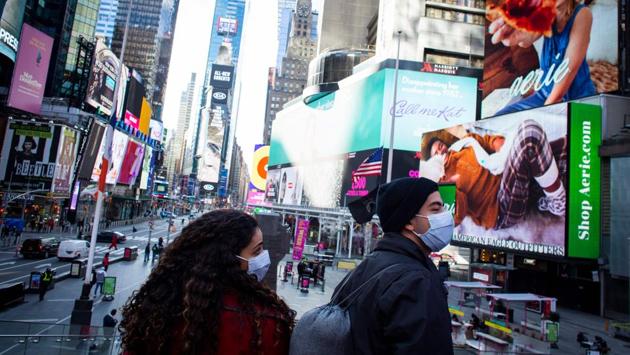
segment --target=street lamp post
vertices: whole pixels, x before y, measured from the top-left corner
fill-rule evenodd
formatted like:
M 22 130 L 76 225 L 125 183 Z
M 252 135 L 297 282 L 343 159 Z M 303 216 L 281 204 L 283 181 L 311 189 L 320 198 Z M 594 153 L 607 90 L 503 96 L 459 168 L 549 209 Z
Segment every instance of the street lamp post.
M 388 152 L 387 178 L 386 182 L 390 182 L 392 177 L 393 158 L 394 144 L 395 123 L 396 113 L 397 90 L 398 76 L 399 67 L 400 47 L 400 39 L 402 31 L 398 29 L 397 33 L 398 39 L 397 50 L 397 54 L 395 68 L 395 76 L 393 98 L 393 102 L 391 112 L 390 141 L 389 139 L 390 146 Z
M 92 273 L 96 243 L 103 205 L 108 167 L 112 163 L 111 148 L 114 132 L 114 127 L 111 121 L 107 127 L 103 139 L 105 139 L 105 149 L 108 150 L 103 156 L 100 175 L 98 183 L 98 188 L 96 206 L 94 217 L 87 263 L 84 281 L 80 298 L 75 301 L 74 308 L 71 317 L 71 324 L 86 325 L 91 325 L 91 321 L 93 301 L 89 298 L 91 289 Z M 118 98 L 121 85 L 120 78 L 123 70 L 125 50 L 131 13 L 133 8 L 133 0 L 129 1 L 120 57 L 120 64 L 118 70 L 118 79 L 116 82 L 112 104 L 112 116 L 110 120 L 114 119 L 116 112 Z

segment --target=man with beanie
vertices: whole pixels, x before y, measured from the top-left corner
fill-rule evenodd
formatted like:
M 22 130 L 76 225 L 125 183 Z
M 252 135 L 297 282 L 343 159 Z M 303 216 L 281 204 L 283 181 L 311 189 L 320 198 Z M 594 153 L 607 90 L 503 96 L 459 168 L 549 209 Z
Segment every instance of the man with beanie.
M 375 208 L 385 235 L 378 243 L 374 251 L 336 288 L 333 299 L 340 300 L 342 307 L 348 307 L 351 323 L 352 342 L 356 354 L 453 354 L 450 319 L 446 291 L 439 273 L 429 257 L 429 253 L 438 251 L 449 243 L 453 233 L 453 217 L 444 207 L 437 184 L 428 179 L 401 178 L 381 186 L 376 191 L 348 206 L 358 223 L 365 223 L 371 219 Z

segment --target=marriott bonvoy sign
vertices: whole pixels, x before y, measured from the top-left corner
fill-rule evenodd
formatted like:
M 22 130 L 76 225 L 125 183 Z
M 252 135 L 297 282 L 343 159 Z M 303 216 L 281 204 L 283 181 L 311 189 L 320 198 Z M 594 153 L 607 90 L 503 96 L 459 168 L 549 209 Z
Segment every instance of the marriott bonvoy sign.
M 560 104 L 514 113 L 425 133 L 419 146 L 423 153 L 418 174 L 441 183 L 441 193 L 448 185 L 456 193 L 442 194 L 446 205 L 453 207 L 455 225 L 453 245 L 484 247 L 528 254 L 591 259 L 599 257 L 600 237 L 600 161 L 598 150 L 601 140 L 601 107 L 576 103 Z

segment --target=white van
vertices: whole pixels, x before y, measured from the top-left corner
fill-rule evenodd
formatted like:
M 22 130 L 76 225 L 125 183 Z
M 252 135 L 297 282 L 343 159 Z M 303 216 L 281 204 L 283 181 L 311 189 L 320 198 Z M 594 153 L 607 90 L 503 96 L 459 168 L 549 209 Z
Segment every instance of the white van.
M 88 258 L 89 246 L 89 242 L 82 240 L 64 240 L 60 243 L 58 251 L 57 256 L 59 260 L 67 259 L 84 258 Z

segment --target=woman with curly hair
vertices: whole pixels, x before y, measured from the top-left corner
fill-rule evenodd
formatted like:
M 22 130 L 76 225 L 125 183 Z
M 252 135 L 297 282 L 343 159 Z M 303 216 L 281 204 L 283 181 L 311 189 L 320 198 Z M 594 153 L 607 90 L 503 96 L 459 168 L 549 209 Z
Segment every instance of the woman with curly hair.
M 272 291 L 260 283 L 270 265 L 269 254 L 263 247 L 263 236 L 256 220 L 251 216 L 237 210 L 215 210 L 200 217 L 183 229 L 182 234 L 167 247 L 157 266 L 146 282 L 130 299 L 124 307 L 121 328 L 123 335 L 123 349 L 130 354 L 287 354 L 295 313 Z

